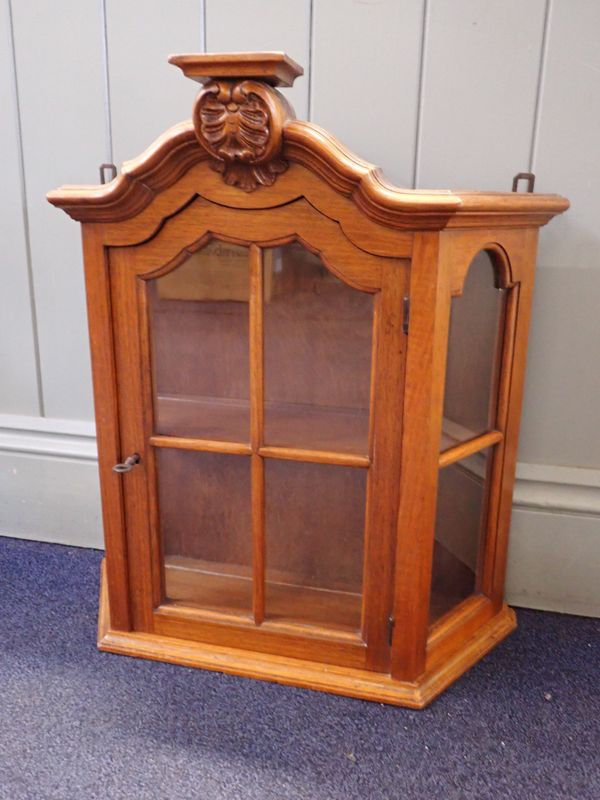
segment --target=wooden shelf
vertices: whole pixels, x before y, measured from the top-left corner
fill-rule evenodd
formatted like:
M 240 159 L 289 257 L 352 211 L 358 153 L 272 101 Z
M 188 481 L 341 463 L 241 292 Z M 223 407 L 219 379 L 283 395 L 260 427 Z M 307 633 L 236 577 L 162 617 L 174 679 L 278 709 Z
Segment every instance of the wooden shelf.
M 478 431 L 471 429 L 459 424 L 444 416 L 442 423 L 442 434 L 440 446 L 440 451 L 443 452 L 448 449 L 472 439 L 486 431 Z
M 297 404 L 277 404 L 266 402 L 265 407 L 265 444 L 272 445 L 366 455 L 368 451 L 368 440 L 369 418 L 368 410 Z
M 252 611 L 252 582 L 251 567 L 242 567 L 237 565 L 207 562 L 178 556 L 165 556 L 165 593 L 168 600 L 227 614 L 239 614 L 250 619 Z
M 314 626 L 352 633 L 356 633 L 360 630 L 361 618 L 361 594 L 277 582 L 266 580 L 266 621 Z
M 250 443 L 250 400 L 208 397 L 158 396 L 155 409 L 155 430 L 157 434 L 189 438 L 198 438 L 217 441 L 230 441 Z
M 355 409 L 266 402 L 265 407 L 265 445 L 272 446 L 367 456 L 369 417 L 367 409 Z M 245 443 L 250 442 L 250 414 L 249 401 L 223 398 L 159 396 L 155 412 L 156 420 L 155 429 L 159 435 L 183 438 L 199 438 L 203 440 Z
M 178 604 L 227 615 L 234 614 L 247 621 L 251 621 L 252 595 L 252 579 L 249 567 L 240 567 L 236 565 L 211 563 L 182 557 L 166 556 L 165 561 L 165 584 L 167 600 Z M 362 597 L 360 593 L 311 587 L 267 578 L 265 586 L 266 605 L 264 626 L 268 628 L 283 624 L 287 627 L 299 627 L 310 626 L 327 631 L 356 634 L 360 630 Z

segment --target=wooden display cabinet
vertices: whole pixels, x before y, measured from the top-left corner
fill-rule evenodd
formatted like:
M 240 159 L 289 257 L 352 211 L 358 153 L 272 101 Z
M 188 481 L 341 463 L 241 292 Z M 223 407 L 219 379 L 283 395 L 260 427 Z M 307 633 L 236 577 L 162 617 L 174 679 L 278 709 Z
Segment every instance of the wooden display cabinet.
M 424 706 L 515 628 L 515 615 L 502 601 L 538 229 L 569 204 L 554 194 L 410 191 L 388 185 L 378 170 L 357 158 L 319 127 L 297 120 L 276 86 L 289 86 L 303 70 L 282 53 L 173 56 L 169 61 L 202 85 L 190 120 L 169 130 L 106 186 L 60 188 L 47 199 L 82 223 L 106 547 L 102 579 L 99 644 L 102 650 L 178 663 L 412 707 Z

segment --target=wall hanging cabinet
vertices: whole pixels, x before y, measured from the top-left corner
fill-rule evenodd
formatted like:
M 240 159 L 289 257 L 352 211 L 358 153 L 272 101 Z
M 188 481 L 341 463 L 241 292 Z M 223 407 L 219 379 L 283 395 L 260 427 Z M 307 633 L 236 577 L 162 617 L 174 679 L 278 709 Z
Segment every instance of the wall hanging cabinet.
M 289 86 L 303 70 L 282 53 L 175 55 L 170 61 L 201 86 L 190 121 L 173 127 L 106 186 L 64 187 L 49 194 L 49 201 L 82 223 L 106 548 L 102 577 L 99 647 L 103 650 L 244 675 L 406 706 L 422 707 L 515 628 L 515 616 L 502 599 L 538 229 L 569 204 L 556 195 L 413 191 L 390 186 L 376 168 L 358 159 L 321 128 L 297 119 L 276 86 Z

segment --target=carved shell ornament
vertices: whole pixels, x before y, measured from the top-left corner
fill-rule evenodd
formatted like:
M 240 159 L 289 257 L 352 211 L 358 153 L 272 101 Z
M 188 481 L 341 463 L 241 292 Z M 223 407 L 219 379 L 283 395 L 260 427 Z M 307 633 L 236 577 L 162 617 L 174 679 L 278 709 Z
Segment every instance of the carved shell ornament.
M 282 130 L 289 111 L 286 101 L 276 90 L 260 82 L 249 80 L 235 82 L 219 80 L 211 82 L 201 90 L 195 104 L 193 118 L 196 135 L 200 143 L 212 156 L 211 167 L 221 173 L 227 184 L 238 186 L 249 193 L 260 186 L 271 186 L 279 174 L 287 169 L 287 162 L 281 158 Z

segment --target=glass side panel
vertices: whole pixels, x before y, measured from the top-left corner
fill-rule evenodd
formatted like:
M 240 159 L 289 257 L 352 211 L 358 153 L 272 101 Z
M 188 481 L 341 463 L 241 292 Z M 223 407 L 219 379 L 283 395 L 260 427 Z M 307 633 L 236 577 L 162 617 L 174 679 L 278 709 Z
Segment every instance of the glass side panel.
M 488 252 L 480 252 L 473 261 L 468 272 L 462 296 L 452 298 L 444 406 L 444 422 L 441 446 L 442 450 L 494 427 L 495 409 L 504 302 L 504 292 L 495 287 L 495 269 Z
M 488 449 L 441 469 L 439 473 L 430 613 L 430 622 L 434 621 L 476 591 L 476 579 L 480 554 L 487 521 L 487 494 L 493 449 Z
M 364 531 L 367 469 L 267 459 L 265 465 L 266 521 L 266 620 L 282 620 L 356 632 L 360 629 L 363 573 Z
M 165 574 L 165 592 L 167 600 L 219 611 L 250 614 L 252 606 L 252 543 L 250 489 L 250 461 L 249 457 L 161 448 L 156 448 L 158 482 L 159 522 L 162 538 Z
M 373 296 L 349 287 L 329 272 L 320 259 L 297 243 L 265 251 L 264 276 L 265 444 L 311 449 L 367 454 L 368 448 L 373 312 Z
M 165 276 L 148 281 L 149 313 L 153 366 L 155 433 L 215 440 L 248 442 L 249 436 L 249 267 L 248 248 L 213 240 Z

